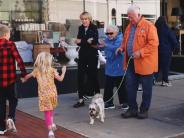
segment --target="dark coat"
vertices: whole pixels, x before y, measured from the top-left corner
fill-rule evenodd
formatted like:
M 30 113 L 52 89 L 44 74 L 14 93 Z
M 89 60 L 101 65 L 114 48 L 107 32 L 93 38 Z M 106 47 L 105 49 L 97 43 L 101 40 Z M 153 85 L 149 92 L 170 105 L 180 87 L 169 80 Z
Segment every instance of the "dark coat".
M 81 39 L 81 43 L 77 45 L 81 46 L 80 47 L 79 55 L 82 52 L 88 53 L 88 52 L 92 53 L 91 52 L 97 53 L 97 48 L 93 48 L 96 47 L 97 47 L 98 41 L 98 33 L 97 26 L 91 23 L 90 24 L 86 32 L 85 31 L 85 27 L 83 25 L 79 26 L 79 29 L 77 37 L 79 39 Z M 90 44 L 86 41 L 90 38 L 93 38 L 92 44 Z
M 176 36 L 176 35 L 168 26 L 164 25 L 164 26 L 157 28 L 159 40 L 159 53 L 167 53 L 171 54 L 172 53 L 174 49 L 178 49 L 179 47 L 178 42 Z
M 155 25 L 157 29 L 159 40 L 159 53 L 165 54 L 167 55 L 171 55 L 173 51 L 173 50 L 178 49 L 179 49 L 179 44 L 178 44 L 175 32 L 174 32 L 169 28 L 167 24 L 166 19 L 164 16 L 160 16 L 156 22 Z

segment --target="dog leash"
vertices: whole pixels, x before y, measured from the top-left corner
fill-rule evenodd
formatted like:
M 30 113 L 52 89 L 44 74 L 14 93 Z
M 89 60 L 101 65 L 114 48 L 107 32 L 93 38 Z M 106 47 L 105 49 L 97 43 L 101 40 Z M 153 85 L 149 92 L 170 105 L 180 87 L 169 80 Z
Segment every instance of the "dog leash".
M 104 103 L 108 103 L 111 99 L 112 101 L 112 98 L 116 95 L 120 88 L 125 78 L 129 64 L 130 64 L 130 60 L 134 57 L 132 55 L 128 60 L 128 61 L 124 74 L 122 79 L 118 87 L 111 98 L 106 101 L 104 101 Z

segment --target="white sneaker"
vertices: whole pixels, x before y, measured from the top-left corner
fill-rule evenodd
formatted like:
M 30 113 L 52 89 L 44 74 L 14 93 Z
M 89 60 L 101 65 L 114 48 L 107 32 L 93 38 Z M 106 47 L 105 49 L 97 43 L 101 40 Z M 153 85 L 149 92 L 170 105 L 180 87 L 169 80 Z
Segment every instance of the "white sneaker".
M 53 131 L 49 131 L 48 138 L 55 138 Z
M 88 99 L 89 101 L 89 97 L 85 95 L 84 97 L 83 95 L 83 99 L 87 101 Z
M 157 81 L 155 79 L 153 84 L 157 86 L 163 85 L 162 84 L 162 82 L 161 81 Z
M 130 107 L 126 104 L 121 104 L 121 109 L 126 110 L 130 109 L 128 108 Z
M 56 124 L 53 123 L 52 126 L 52 130 L 55 131 L 57 130 Z
M 171 82 L 162 82 L 162 86 L 169 87 L 173 86 L 172 85 Z
M 0 135 L 4 135 L 6 133 L 4 131 L 0 131 Z
M 6 124 L 7 122 L 7 127 L 8 129 L 7 130 L 12 132 L 15 133 L 17 132 L 17 129 L 16 128 L 13 120 L 9 118 L 8 120 L 7 118 Z

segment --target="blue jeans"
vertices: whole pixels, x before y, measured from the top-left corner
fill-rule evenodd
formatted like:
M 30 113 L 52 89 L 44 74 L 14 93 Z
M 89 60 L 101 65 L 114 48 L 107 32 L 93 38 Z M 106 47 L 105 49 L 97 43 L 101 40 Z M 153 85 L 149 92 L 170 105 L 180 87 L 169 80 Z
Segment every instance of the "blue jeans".
M 141 84 L 142 84 L 143 93 L 142 94 L 142 102 L 140 108 L 140 112 L 148 111 L 151 103 L 152 93 L 153 78 L 153 74 L 146 75 L 142 75 L 138 74 L 135 73 L 134 64 L 133 60 L 131 60 L 129 64 L 126 76 L 126 87 L 128 95 L 128 103 L 131 111 L 132 110 L 138 110 L 138 105 L 136 99 L 137 99 L 137 95 L 138 85 Z

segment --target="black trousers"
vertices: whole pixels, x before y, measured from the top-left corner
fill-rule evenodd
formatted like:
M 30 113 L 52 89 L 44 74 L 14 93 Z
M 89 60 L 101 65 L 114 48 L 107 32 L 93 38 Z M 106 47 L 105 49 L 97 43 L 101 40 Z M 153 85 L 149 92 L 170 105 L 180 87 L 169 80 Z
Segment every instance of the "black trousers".
M 97 67 L 98 61 L 98 57 L 97 52 L 91 52 L 85 53 L 84 51 L 79 53 L 78 70 L 78 89 L 79 99 L 82 99 L 85 94 L 86 96 L 86 85 L 88 85 L 89 89 L 87 90 L 90 90 L 94 92 L 94 94 L 96 93 L 100 93 L 99 83 L 98 78 L 98 71 Z M 86 74 L 87 76 L 87 81 L 89 82 L 86 82 Z
M 15 122 L 15 117 L 16 107 L 18 102 L 15 92 L 15 85 L 13 84 L 9 85 L 11 86 L 4 87 L 0 87 L 0 131 L 4 131 L 6 128 L 6 100 L 8 100 L 9 104 L 9 111 L 8 118 L 10 118 L 14 120 Z
M 85 88 L 85 95 L 88 96 L 94 96 L 95 93 L 94 90 L 91 85 L 89 80 L 88 79 L 86 75 L 85 83 L 86 81 Z
M 108 101 L 113 95 L 113 89 L 114 87 L 118 88 L 120 84 L 120 83 L 122 80 L 122 76 L 115 77 L 109 76 L 106 75 L 105 78 L 105 82 L 104 97 L 104 102 Z M 119 103 L 121 104 L 128 103 L 128 98 L 126 89 L 125 84 L 125 77 L 123 81 L 123 82 L 120 88 L 119 89 L 118 93 Z M 113 104 L 113 98 L 107 103 L 112 104 Z
M 172 53 L 159 53 L 159 71 L 162 75 L 162 81 L 167 82 L 168 82 L 168 79 L 170 67 L 172 57 Z

